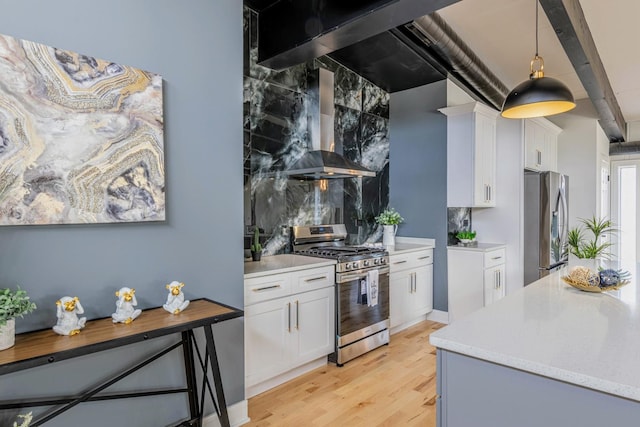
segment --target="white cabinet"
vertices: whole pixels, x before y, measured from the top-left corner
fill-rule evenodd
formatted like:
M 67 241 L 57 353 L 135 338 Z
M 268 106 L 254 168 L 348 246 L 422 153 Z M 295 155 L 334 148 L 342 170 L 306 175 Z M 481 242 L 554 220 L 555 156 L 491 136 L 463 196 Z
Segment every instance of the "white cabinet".
M 335 350 L 335 273 L 334 266 L 315 268 L 288 273 L 263 276 L 245 280 L 245 385 L 247 389 L 247 398 L 278 384 L 278 380 L 266 386 L 254 387 L 309 362 L 326 356 Z
M 525 168 L 538 171 L 557 171 L 557 140 L 561 129 L 543 117 L 524 120 L 524 130 L 525 162 Z
M 396 332 L 409 326 L 423 319 L 425 315 L 433 310 L 433 249 L 426 249 L 413 252 L 390 255 L 390 325 L 392 332 Z
M 454 207 L 491 207 L 496 205 L 496 118 L 499 112 L 477 102 L 439 109 L 447 118 L 447 206 Z
M 452 247 L 448 248 L 448 306 L 449 322 L 452 322 L 505 296 L 506 282 L 506 248 L 501 245 L 481 245 L 477 248 L 464 248 Z

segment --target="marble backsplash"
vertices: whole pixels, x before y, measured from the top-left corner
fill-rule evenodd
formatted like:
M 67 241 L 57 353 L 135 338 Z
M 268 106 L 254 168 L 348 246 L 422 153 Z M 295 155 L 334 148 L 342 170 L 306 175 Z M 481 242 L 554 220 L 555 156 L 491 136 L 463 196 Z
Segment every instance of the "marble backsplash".
M 471 215 L 472 209 L 467 207 L 457 208 L 458 207 L 447 208 L 448 227 L 448 245 L 455 245 L 460 241 L 454 236 L 461 231 L 472 231 L 472 226 Z
M 353 244 L 379 240 L 382 236 L 374 219 L 389 203 L 389 94 L 326 56 L 279 72 L 257 65 L 256 13 L 245 7 L 244 22 L 244 116 L 243 120 L 244 142 L 245 246 L 247 246 L 253 227 L 259 226 L 266 255 L 282 252 L 288 243 L 287 226 L 326 223 L 345 223 Z M 335 134 L 335 151 L 377 173 L 374 177 L 303 181 L 290 178 L 283 172 L 302 156 L 310 147 L 308 117 L 316 111 L 313 98 L 306 94 L 309 73 L 319 67 L 326 68 L 334 72 Z

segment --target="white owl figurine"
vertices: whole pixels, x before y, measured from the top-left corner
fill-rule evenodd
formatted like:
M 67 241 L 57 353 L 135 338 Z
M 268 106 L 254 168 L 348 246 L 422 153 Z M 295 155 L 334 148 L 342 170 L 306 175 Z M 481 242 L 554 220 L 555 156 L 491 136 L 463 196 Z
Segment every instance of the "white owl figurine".
M 137 300 L 135 296 L 135 289 L 126 287 L 122 287 L 120 290 L 115 292 L 116 297 L 118 297 L 116 304 L 116 312 L 112 314 L 113 323 L 122 323 L 129 324 L 139 316 L 142 310 L 133 308 L 137 305 Z
M 78 318 L 78 314 L 83 314 L 84 310 L 77 296 L 75 297 L 65 296 L 56 301 L 57 309 L 57 323 L 53 328 L 54 332 L 61 335 L 71 336 L 79 333 L 86 323 L 86 317 Z
M 185 299 L 182 289 L 184 287 L 184 283 L 174 281 L 169 284 L 165 285 L 169 292 L 166 303 L 162 306 L 165 310 L 173 314 L 178 314 L 184 310 L 189 305 L 190 301 Z

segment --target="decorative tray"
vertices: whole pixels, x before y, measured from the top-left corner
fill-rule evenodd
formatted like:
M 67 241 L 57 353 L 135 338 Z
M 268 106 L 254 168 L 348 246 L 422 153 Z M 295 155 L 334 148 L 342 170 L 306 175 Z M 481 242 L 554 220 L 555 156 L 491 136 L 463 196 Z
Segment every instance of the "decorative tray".
M 588 283 L 581 281 L 577 281 L 567 276 L 561 276 L 562 280 L 566 283 L 575 288 L 583 291 L 590 292 L 598 293 L 617 290 L 621 288 L 630 283 L 630 280 L 625 280 L 619 281 L 616 285 L 601 287 L 598 285 L 592 285 Z

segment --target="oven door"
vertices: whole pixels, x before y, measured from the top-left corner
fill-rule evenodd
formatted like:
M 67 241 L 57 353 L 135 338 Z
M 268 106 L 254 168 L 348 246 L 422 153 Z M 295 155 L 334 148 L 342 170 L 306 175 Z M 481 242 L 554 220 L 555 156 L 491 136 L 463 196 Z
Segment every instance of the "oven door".
M 376 326 L 379 330 L 388 328 L 389 310 L 389 267 L 379 268 L 378 289 L 378 304 L 372 307 L 367 306 L 366 299 L 363 299 L 361 290 L 368 273 L 362 270 L 346 273 L 337 274 L 336 295 L 337 316 L 336 323 L 337 334 L 339 342 L 348 335 L 355 339 L 354 333 L 364 333 L 363 337 L 375 332 Z

